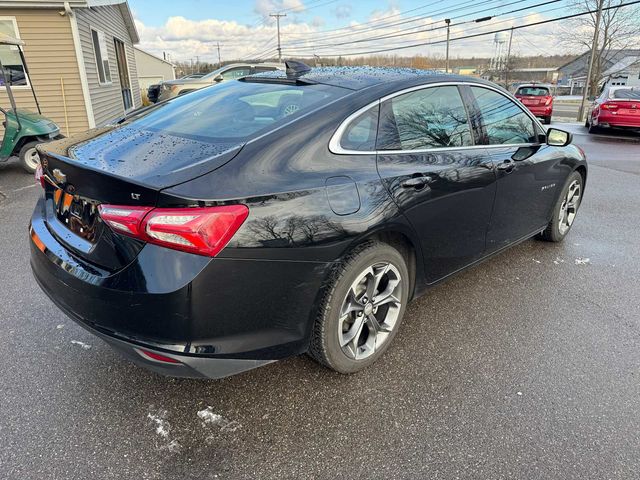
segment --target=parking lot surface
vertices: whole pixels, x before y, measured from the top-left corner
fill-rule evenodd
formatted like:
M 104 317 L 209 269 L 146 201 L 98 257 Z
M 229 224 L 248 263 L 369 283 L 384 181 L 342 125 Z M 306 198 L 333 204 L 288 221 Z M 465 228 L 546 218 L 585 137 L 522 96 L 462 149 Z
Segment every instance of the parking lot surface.
M 574 227 L 564 243 L 550 244 L 532 239 L 439 285 L 409 306 L 405 320 L 392 348 L 375 366 L 348 377 L 325 370 L 303 355 L 217 382 L 164 378 L 135 367 L 63 315 L 38 288 L 29 269 L 27 223 L 40 188 L 14 163 L 0 165 L 0 359 L 2 363 L 2 387 L 0 391 L 0 479 L 132 479 L 358 478 L 623 479 L 636 479 L 640 470 L 640 172 L 640 144 L 586 135 L 574 125 L 576 143 L 586 151 L 591 166 L 586 193 Z

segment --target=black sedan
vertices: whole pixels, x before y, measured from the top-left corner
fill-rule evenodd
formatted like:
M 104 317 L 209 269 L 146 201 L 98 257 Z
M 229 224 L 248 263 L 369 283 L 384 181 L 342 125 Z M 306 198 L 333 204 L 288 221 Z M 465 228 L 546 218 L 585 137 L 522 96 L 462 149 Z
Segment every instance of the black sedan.
M 114 127 L 106 127 L 39 147 L 43 166 L 39 176 L 44 190 L 30 224 L 32 270 L 40 286 L 65 313 L 138 364 L 167 375 L 218 378 L 304 352 L 342 374 L 358 371 L 379 359 L 397 334 L 408 302 L 450 275 L 533 236 L 557 243 L 568 234 L 583 196 L 587 172 L 584 154 L 564 131 L 547 130 L 505 90 L 482 80 L 415 70 L 358 69 L 311 69 L 292 63 L 286 71 L 258 75 L 204 89 L 141 111 Z

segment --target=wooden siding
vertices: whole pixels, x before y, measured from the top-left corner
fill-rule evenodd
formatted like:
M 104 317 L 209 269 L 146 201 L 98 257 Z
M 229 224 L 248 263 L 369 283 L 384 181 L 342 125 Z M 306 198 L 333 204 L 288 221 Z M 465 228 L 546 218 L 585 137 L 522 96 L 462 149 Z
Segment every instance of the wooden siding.
M 24 51 L 34 88 L 38 97 L 43 115 L 56 122 L 64 135 L 80 132 L 88 129 L 88 122 L 69 18 L 61 16 L 56 9 L 12 9 L 0 8 L 0 17 L 15 17 L 21 39 L 25 41 Z M 18 107 L 37 111 L 30 88 L 23 86 L 12 88 Z M 0 105 L 8 107 L 9 103 L 5 87 L 0 87 Z M 68 130 L 65 121 L 64 106 L 62 93 L 61 78 L 64 84 L 64 94 L 67 108 Z
M 114 37 L 120 40 L 125 44 L 134 108 L 141 106 L 140 90 L 138 84 L 135 56 L 132 42 L 119 6 L 118 5 L 75 9 L 81 46 L 95 121 L 96 126 L 101 126 L 120 117 L 125 113 L 118 73 L 114 41 Z M 106 39 L 112 84 L 100 84 L 98 75 L 91 34 L 91 28 L 104 32 Z

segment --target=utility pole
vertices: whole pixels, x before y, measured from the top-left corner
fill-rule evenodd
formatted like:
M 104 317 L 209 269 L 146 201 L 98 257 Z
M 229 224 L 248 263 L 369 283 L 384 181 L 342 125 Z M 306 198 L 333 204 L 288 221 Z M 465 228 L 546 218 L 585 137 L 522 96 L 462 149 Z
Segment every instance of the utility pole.
M 217 44 L 218 58 L 218 68 L 221 68 L 221 61 L 220 44 L 218 40 Z
M 513 25 L 511 28 L 508 46 L 508 48 L 505 66 L 505 87 L 508 91 L 509 89 L 509 84 L 508 86 L 509 78 L 509 67 L 512 42 L 514 30 L 514 29 Z
M 598 0 L 598 8 L 591 51 L 587 76 L 585 81 L 585 85 L 583 91 L 582 99 L 579 110 L 577 119 L 580 123 L 583 120 L 585 105 L 591 80 L 594 62 L 598 48 L 597 46 L 599 34 L 599 30 L 604 2 L 604 0 Z
M 273 13 L 275 14 L 271 14 L 268 16 L 276 18 L 277 26 L 277 43 L 278 59 L 280 63 L 282 60 L 281 47 L 280 26 L 280 18 L 282 17 L 286 17 L 287 15 L 286 14 L 278 13 Z
M 447 32 L 446 47 L 446 60 L 445 67 L 446 73 L 449 73 L 449 53 L 450 33 L 450 24 L 451 20 L 447 18 L 445 20 Z
M 196 67 L 199 74 L 200 71 L 200 65 L 199 56 L 200 55 L 196 56 Z

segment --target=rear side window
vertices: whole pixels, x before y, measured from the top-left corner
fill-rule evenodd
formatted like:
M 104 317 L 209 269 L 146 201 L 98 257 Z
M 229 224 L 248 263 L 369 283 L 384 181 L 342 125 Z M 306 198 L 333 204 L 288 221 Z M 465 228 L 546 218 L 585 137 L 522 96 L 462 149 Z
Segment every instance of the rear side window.
M 359 151 L 375 151 L 379 109 L 377 105 L 363 113 L 353 120 L 349 124 L 343 133 L 340 141 L 340 145 L 343 149 Z
M 478 105 L 486 133 L 484 143 L 489 145 L 506 144 L 534 143 L 538 140 L 533 120 L 515 103 L 507 97 L 495 91 L 479 87 L 470 87 Z
M 473 144 L 467 113 L 456 85 L 426 88 L 394 97 L 382 104 L 380 115 L 378 138 L 378 150 L 411 150 L 435 148 L 469 146 Z
M 276 68 L 275 67 L 261 66 L 256 66 L 254 69 L 254 73 L 259 73 L 276 70 Z
M 516 95 L 531 96 L 547 96 L 550 94 L 548 88 L 542 87 L 521 87 L 517 90 Z
M 144 130 L 207 142 L 244 141 L 273 129 L 303 114 L 327 104 L 351 91 L 342 88 L 326 85 L 298 85 L 240 81 L 232 81 L 194 91 L 188 95 L 179 96 L 165 103 L 161 103 L 129 121 L 129 125 Z
M 224 80 L 230 80 L 237 79 L 241 78 L 250 74 L 250 67 L 239 67 L 237 68 L 233 68 L 221 73 Z
M 640 90 L 630 89 L 617 89 L 612 91 L 612 98 L 618 99 L 640 100 Z

